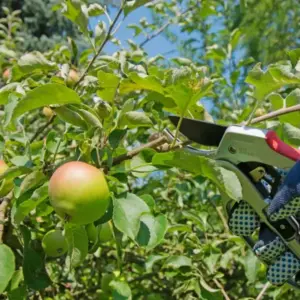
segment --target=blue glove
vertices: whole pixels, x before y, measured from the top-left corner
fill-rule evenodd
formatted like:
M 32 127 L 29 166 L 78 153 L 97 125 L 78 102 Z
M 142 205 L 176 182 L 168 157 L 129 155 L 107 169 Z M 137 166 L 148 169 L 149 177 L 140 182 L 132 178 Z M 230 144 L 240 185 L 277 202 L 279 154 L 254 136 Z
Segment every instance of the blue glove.
M 260 227 L 259 240 L 255 245 L 253 249 L 255 254 L 268 265 L 267 277 L 270 282 L 275 285 L 281 285 L 294 277 L 300 270 L 300 260 L 291 252 L 287 248 L 279 236 L 269 230 L 267 226 L 263 223 L 260 223 L 259 217 L 247 202 L 239 202 L 229 219 L 229 227 L 234 234 L 245 236 L 250 236 L 256 229 Z M 292 216 L 299 216 L 300 210 L 300 160 L 293 167 L 287 175 L 282 185 L 270 204 L 267 212 L 271 221 L 277 221 Z

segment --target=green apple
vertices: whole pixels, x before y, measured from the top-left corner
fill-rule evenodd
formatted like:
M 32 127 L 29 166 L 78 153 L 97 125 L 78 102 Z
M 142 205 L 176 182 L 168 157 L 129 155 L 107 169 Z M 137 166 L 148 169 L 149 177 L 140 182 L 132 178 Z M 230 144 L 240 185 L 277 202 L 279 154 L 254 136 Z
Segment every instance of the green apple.
M 89 241 L 93 242 L 94 244 L 97 240 L 97 235 L 98 231 L 95 225 L 93 224 L 95 223 L 91 223 L 87 225 L 86 226 L 86 230 L 88 237 Z
M 66 253 L 68 249 L 68 245 L 66 240 L 61 230 L 52 230 L 48 232 L 47 232 L 43 238 L 42 242 L 42 246 L 47 256 L 52 257 L 58 257 Z
M 102 217 L 105 213 L 109 204 L 110 192 L 104 175 L 102 171 L 93 166 L 83 162 L 76 161 L 74 162 L 69 162 L 59 167 L 52 176 L 49 183 L 49 196 L 50 202 L 57 214 L 71 223 L 85 225 L 93 222 Z
M 113 239 L 113 234 L 111 225 L 110 225 L 109 222 L 102 224 L 100 226 L 99 237 L 99 241 L 103 243 L 110 241 Z

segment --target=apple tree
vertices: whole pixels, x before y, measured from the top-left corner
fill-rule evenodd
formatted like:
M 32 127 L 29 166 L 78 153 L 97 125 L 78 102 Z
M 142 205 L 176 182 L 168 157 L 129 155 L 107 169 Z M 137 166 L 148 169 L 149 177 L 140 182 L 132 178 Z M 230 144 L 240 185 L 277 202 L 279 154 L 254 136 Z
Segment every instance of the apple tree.
M 24 52 L 24 30 L 20 11 L 13 11 L 3 6 L 3 16 L 0 20 L 0 66 L 2 73 L 0 96 L 0 174 L 0 293 L 7 299 L 260 299 L 295 299 L 297 293 L 288 286 L 270 287 L 266 281 L 266 266 L 260 263 L 241 239 L 231 234 L 224 216 L 220 191 L 237 200 L 241 197 L 241 186 L 235 174 L 220 167 L 211 159 L 186 153 L 182 149 L 187 142 L 167 119 L 170 114 L 224 124 L 239 124 L 244 121 L 248 125 L 274 129 L 288 144 L 300 146 L 299 113 L 299 49 L 275 52 L 268 48 L 261 55 L 251 51 L 252 41 L 256 38 L 246 25 L 249 18 L 254 25 L 259 17 L 245 8 L 258 5 L 255 1 L 241 1 L 239 6 L 233 1 L 228 1 L 229 8 L 219 1 L 122 1 L 110 10 L 98 1 L 62 0 L 51 8 L 69 24 L 76 27 L 85 43 L 84 50 L 72 36 L 67 36 L 45 51 L 40 48 Z M 178 43 L 182 56 L 170 58 L 163 55 L 148 56 L 145 46 L 163 32 L 174 44 Z M 152 24 L 143 18 L 138 23 L 128 25 L 128 30 L 132 30 L 134 38 L 125 45 L 116 37 L 123 20 L 136 12 L 144 5 L 154 14 Z M 193 40 L 179 41 L 177 34 L 170 29 L 179 25 L 183 31 L 202 36 L 204 44 L 198 52 Z M 223 30 L 211 31 L 212 24 L 218 18 L 225 21 Z M 168 127 L 181 142 L 169 141 L 163 132 Z M 113 53 L 107 53 L 105 47 L 112 42 L 118 49 Z M 232 22 L 232 12 L 243 8 L 237 19 Z M 90 27 L 90 18 L 100 18 L 95 28 Z M 268 26 L 266 22 L 259 23 L 259 31 Z M 208 111 L 202 103 L 210 103 L 213 107 Z M 272 39 L 278 33 L 270 28 Z M 295 25 L 293 19 L 283 23 Z M 287 28 L 279 28 L 280 35 Z M 266 12 L 261 6 L 259 12 Z M 259 59 L 265 63 L 262 68 Z

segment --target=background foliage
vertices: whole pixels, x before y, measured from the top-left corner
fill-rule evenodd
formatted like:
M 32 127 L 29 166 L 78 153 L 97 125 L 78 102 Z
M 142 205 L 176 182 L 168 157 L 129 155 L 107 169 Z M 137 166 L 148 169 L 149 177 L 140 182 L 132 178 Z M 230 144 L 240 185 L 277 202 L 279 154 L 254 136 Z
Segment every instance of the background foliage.
M 230 234 L 224 218 L 219 190 L 224 190 L 236 199 L 240 192 L 240 186 L 233 174 L 224 171 L 208 159 L 196 158 L 173 149 L 175 145 L 168 145 L 161 135 L 166 126 L 176 131 L 167 120 L 168 113 L 227 124 L 240 123 L 279 109 L 299 104 L 299 42 L 297 26 L 299 22 L 297 1 L 260 0 L 222 1 L 140 1 L 114 2 L 112 7 L 105 7 L 108 1 L 10 1 L 2 1 L 0 32 L 0 65 L 3 75 L 0 93 L 1 116 L 0 147 L 2 157 L 11 168 L 1 176 L 1 180 L 14 180 L 13 194 L 1 200 L 0 219 L 4 231 L 0 246 L 0 290 L 3 298 L 20 299 L 256 299 L 265 285 L 265 266 L 259 263 L 241 239 Z M 58 166 L 71 159 L 84 161 L 104 169 L 112 194 L 112 203 L 108 212 L 96 225 L 109 222 L 115 239 L 105 242 L 87 243 L 87 234 L 84 227 L 66 229 L 76 242 L 67 255 L 57 259 L 46 258 L 40 244 L 43 235 L 50 230 L 64 225 L 50 206 L 47 191 L 48 179 Z M 267 117 L 254 126 L 275 129 L 284 140 L 294 146 L 300 146 L 299 113 L 295 112 L 271 120 Z M 180 55 L 170 58 L 160 54 L 152 58 L 145 52 L 146 44 L 155 42 L 158 35 L 163 35 L 177 47 Z M 145 5 L 152 13 L 152 19 L 146 20 L 141 14 L 139 22 L 127 26 L 133 36 L 131 40 L 124 41 L 115 37 L 123 19 L 133 14 L 140 14 Z M 269 288 L 264 293 L 264 299 L 297 299 L 297 292 L 286 286 Z M 114 44 L 118 49 L 113 53 L 105 52 L 107 44 Z M 51 107 L 53 115 L 45 113 L 44 107 Z

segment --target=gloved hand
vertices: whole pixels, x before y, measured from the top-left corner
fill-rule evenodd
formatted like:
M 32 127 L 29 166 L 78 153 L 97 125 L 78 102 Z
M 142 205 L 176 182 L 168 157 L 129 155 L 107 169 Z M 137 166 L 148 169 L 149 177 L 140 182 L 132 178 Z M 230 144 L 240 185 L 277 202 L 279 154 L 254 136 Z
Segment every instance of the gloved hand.
M 300 276 L 300 260 L 286 247 L 281 238 L 269 230 L 265 224 L 261 223 L 258 216 L 248 203 L 244 202 L 238 204 L 237 208 L 233 212 L 229 219 L 229 226 L 233 233 L 239 235 L 250 236 L 256 228 L 260 227 L 259 240 L 255 245 L 253 249 L 257 256 L 268 265 L 267 277 L 270 282 L 275 285 L 281 285 L 294 277 L 298 272 Z M 297 216 L 300 212 L 300 161 L 298 161 L 289 172 L 274 198 L 272 199 L 267 212 L 271 221 L 277 221 L 292 216 Z

